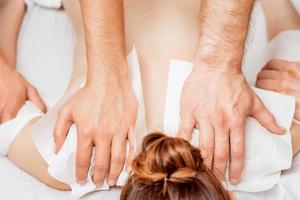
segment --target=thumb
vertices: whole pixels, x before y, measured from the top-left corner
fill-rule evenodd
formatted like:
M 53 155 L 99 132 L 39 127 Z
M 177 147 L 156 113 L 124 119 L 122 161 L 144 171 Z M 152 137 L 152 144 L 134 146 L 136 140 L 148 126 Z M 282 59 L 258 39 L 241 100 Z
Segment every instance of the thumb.
M 33 87 L 30 85 L 29 84 L 27 90 L 28 100 L 30 100 L 39 107 L 40 110 L 45 113 L 47 110 L 46 106 L 43 101 L 39 95 L 37 90 Z
M 71 112 L 69 112 L 67 107 L 63 107 L 59 113 L 54 130 L 54 136 L 55 148 L 54 150 L 56 154 L 59 152 L 64 143 L 67 136 L 68 132 L 70 128 L 73 123 L 72 117 L 71 116 Z
M 279 126 L 271 113 L 265 106 L 259 98 L 260 97 L 256 97 L 256 101 L 254 105 L 254 111 L 252 114 L 252 115 L 260 124 L 271 132 L 275 134 L 283 134 L 285 131 L 285 129 Z

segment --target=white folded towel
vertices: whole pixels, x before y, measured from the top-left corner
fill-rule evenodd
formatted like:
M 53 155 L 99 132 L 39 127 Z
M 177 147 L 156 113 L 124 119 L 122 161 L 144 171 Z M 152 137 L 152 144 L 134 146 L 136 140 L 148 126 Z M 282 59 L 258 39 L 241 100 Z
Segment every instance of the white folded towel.
M 60 9 L 62 6 L 62 0 L 24 0 L 24 1 L 29 8 L 30 8 L 34 5 L 32 4 L 36 4 L 42 7 L 53 9 Z

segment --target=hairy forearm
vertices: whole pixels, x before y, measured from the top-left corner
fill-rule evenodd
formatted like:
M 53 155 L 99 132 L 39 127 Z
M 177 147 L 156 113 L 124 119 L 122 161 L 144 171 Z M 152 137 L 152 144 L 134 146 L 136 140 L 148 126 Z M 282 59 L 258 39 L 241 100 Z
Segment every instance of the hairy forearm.
M 205 0 L 202 2 L 200 15 L 201 21 L 201 30 L 198 51 L 196 57 L 196 63 L 199 62 L 207 64 L 210 68 L 212 63 L 216 64 L 215 67 L 233 69 L 239 69 L 240 71 L 245 43 L 247 35 L 249 22 L 254 2 L 254 0 L 241 0 L 237 1 L 229 0 Z
M 0 62 L 5 62 L 11 67 L 15 67 L 16 51 L 17 40 L 18 34 L 22 20 L 25 10 L 25 6 L 22 0 L 0 0 L 0 26 L 1 24 L 0 33 Z M 0 65 L 0 67 L 5 65 Z
M 83 21 L 85 29 L 85 34 L 87 53 L 88 60 L 87 81 L 89 83 L 97 83 L 102 82 L 104 78 L 107 79 L 119 80 L 127 76 L 127 65 L 125 51 L 125 38 L 124 27 L 123 4 L 123 0 L 80 0 L 81 10 L 82 8 Z

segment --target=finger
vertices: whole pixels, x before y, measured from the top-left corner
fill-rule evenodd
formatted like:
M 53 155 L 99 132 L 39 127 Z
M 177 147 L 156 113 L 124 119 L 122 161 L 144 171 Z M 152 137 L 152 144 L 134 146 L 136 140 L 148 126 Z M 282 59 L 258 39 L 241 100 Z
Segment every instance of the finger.
M 111 152 L 111 156 L 110 167 L 108 177 L 108 185 L 113 186 L 115 185 L 121 172 L 124 167 L 125 160 L 126 142 L 126 137 L 121 136 L 121 134 L 118 134 L 113 138 Z
M 259 98 L 257 97 L 255 102 L 254 105 L 254 111 L 252 114 L 252 115 L 263 127 L 267 129 L 271 132 L 275 134 L 284 134 L 285 130 L 285 129 L 279 126 L 276 121 L 272 114 L 267 109 L 263 104 Z
M 199 122 L 202 124 L 199 124 L 199 131 L 200 129 L 199 138 L 199 147 L 201 151 L 201 155 L 203 159 L 205 164 L 211 169 L 213 160 L 214 150 L 215 140 L 214 142 L 215 137 L 213 128 L 211 124 L 208 120 L 204 119 L 200 120 L 199 118 Z
M 218 178 L 223 179 L 229 158 L 229 130 L 228 130 L 223 127 L 219 127 L 217 124 L 215 127 L 214 125 L 215 137 L 215 146 L 214 151 L 213 166 L 213 170 L 215 174 Z
M 264 79 L 279 79 L 282 75 L 282 73 L 278 71 L 274 70 L 263 70 L 258 74 L 257 79 L 257 80 Z
M 300 99 L 299 100 L 300 90 L 300 79 L 298 80 L 294 80 L 289 83 L 289 85 L 288 89 L 286 93 L 288 94 L 296 97 L 296 101 L 299 101 Z
M 229 179 L 232 184 L 236 184 L 240 182 L 240 177 L 242 173 L 244 165 L 245 155 L 245 122 L 244 120 L 240 123 L 238 123 L 231 129 L 230 134 L 230 156 L 229 175 Z
M 229 192 L 228 191 L 230 200 L 237 200 L 237 199 L 234 194 L 233 192 Z
M 28 89 L 28 99 L 30 100 L 39 107 L 40 110 L 45 113 L 47 110 L 45 103 L 43 101 L 39 95 L 36 89 L 31 86 L 29 86 Z
M 12 102 L 8 104 L 6 104 L 6 105 L 3 109 L 2 111 L 1 120 L 2 123 L 7 121 L 15 117 L 17 114 L 19 110 L 22 105 L 18 105 L 17 102 Z
M 182 117 L 180 125 L 179 132 L 177 133 L 177 137 L 180 137 L 188 141 L 191 139 L 192 133 L 196 123 L 195 119 L 191 116 L 193 115 L 187 115 L 183 117 Z
M 98 138 L 95 144 L 95 171 L 93 175 L 93 182 L 98 186 L 96 187 L 100 187 L 102 186 L 108 172 L 109 166 L 111 146 L 112 138 Z
M 127 158 L 125 167 L 127 172 L 130 173 L 132 169 L 131 170 L 132 163 L 134 159 L 135 153 L 135 141 L 134 132 L 134 128 L 130 128 L 129 130 L 128 137 L 128 145 L 126 147 L 130 148 L 129 149 Z
M 69 107 L 63 107 L 60 112 L 57 118 L 56 124 L 54 130 L 54 136 L 55 148 L 54 150 L 56 154 L 59 152 L 64 143 L 67 136 L 69 130 L 73 122 L 72 118 L 71 113 L 68 108 Z
M 262 68 L 264 69 L 268 69 L 282 71 L 286 69 L 286 67 L 289 63 L 288 61 L 282 60 L 281 60 L 274 59 L 270 61 Z
M 84 185 L 86 182 L 87 176 L 90 166 L 92 154 L 93 147 L 93 143 L 91 139 L 84 136 L 82 135 L 86 135 L 79 132 L 77 134 L 77 143 L 76 162 L 76 177 L 77 181 L 80 185 Z M 77 130 L 80 131 L 80 129 Z
M 267 90 L 275 91 L 278 92 L 280 88 L 278 82 L 278 81 L 270 79 L 259 79 L 258 81 L 257 79 L 256 86 L 256 87 Z

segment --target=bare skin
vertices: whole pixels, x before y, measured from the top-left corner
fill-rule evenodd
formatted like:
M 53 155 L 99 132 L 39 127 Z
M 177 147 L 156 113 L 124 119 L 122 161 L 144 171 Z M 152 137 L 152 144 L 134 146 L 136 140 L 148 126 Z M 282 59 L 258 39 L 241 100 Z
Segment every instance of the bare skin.
M 130 0 L 125 2 L 126 36 L 127 44 L 126 51 L 127 53 L 131 50 L 134 43 L 137 48 L 141 65 L 142 81 L 143 82 L 146 112 L 146 120 L 149 131 L 157 130 L 158 131 L 163 131 L 163 118 L 165 98 L 165 90 L 167 82 L 168 66 L 168 59 L 174 58 L 192 61 L 197 51 L 197 41 L 199 41 L 199 16 L 200 4 L 198 0 L 192 1 L 167 1 L 163 3 L 152 1 L 141 3 L 137 0 Z M 27 148 L 31 151 L 25 153 L 31 156 L 31 158 L 36 160 L 36 163 L 41 163 L 40 168 L 34 170 L 30 163 L 20 161 L 21 157 L 17 150 L 23 149 L 22 155 L 24 155 L 24 150 L 23 145 L 33 145 L 29 136 L 29 132 L 24 131 L 15 140 L 7 157 L 18 166 L 52 187 L 62 189 L 68 189 L 68 186 L 58 182 L 49 176 L 47 172 L 47 164 L 43 160 L 35 148 Z M 77 35 L 77 44 L 75 52 L 75 67 L 72 80 L 69 87 L 69 91 L 78 88 L 78 80 L 86 78 L 85 69 L 86 63 L 84 47 L 84 41 L 82 23 L 80 23 L 79 5 L 75 3 L 69 4 L 66 3 L 64 6 L 70 15 L 74 24 Z M 297 130 L 297 126 L 293 126 L 292 129 L 293 138 L 298 138 Z M 295 152 L 299 147 L 294 145 Z M 154 36 L 161 34 L 162 38 Z M 174 20 L 170 24 L 170 19 L 178 19 Z M 146 9 L 150 7 L 154 9 Z M 181 28 L 184 24 L 185 28 Z M 157 51 L 149 51 L 153 49 Z
M 299 21 L 300 17 L 293 6 L 290 1 L 284 0 L 278 0 L 274 1 L 270 0 L 263 0 L 262 3 L 266 18 L 267 23 L 268 37 L 270 41 L 273 38 L 279 33 L 285 30 L 295 30 L 300 29 L 300 26 Z M 269 7 L 273 7 L 275 9 L 268 9 Z M 289 12 L 285 11 L 289 10 Z
M 36 104 L 42 111 L 46 112 L 46 107 L 35 88 L 31 84 L 25 80 L 23 76 L 17 72 L 15 68 L 16 56 L 16 46 L 17 38 L 22 19 L 25 11 L 25 6 L 23 2 L 18 0 L 0 0 L 0 23 L 2 27 L 6 27 L 0 29 L 0 123 L 4 122 L 14 117 L 18 111 L 23 105 L 26 100 L 30 100 Z M 11 12 L 12 9 L 15 12 Z

